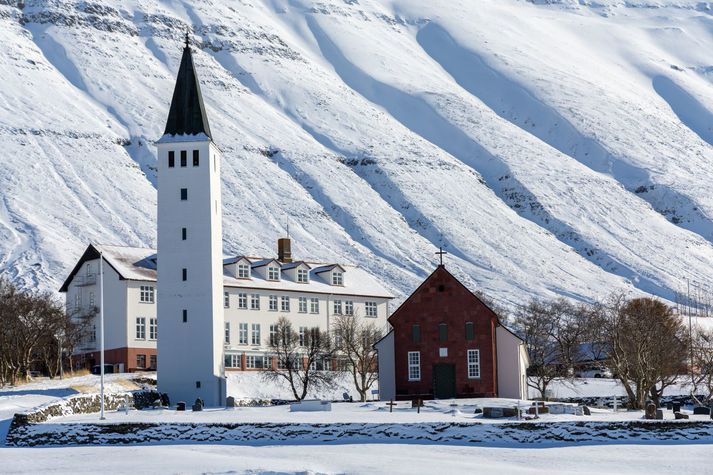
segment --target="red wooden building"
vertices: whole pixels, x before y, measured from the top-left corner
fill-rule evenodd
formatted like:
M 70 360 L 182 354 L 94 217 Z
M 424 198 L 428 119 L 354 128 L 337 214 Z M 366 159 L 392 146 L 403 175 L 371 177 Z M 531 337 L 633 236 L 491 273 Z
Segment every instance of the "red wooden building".
M 379 355 L 379 385 L 381 399 L 419 399 L 465 397 L 507 397 L 519 399 L 527 399 L 526 381 L 527 355 L 523 341 L 503 326 L 494 312 L 441 265 L 440 265 L 388 319 L 393 330 L 376 345 Z

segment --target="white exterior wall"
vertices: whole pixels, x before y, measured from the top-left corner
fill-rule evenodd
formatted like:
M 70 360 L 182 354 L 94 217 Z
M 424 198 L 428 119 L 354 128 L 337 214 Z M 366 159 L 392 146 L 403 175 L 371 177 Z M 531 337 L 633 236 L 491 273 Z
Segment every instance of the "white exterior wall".
M 387 330 L 388 300 L 382 297 L 371 297 L 325 294 L 310 292 L 297 292 L 289 290 L 277 290 L 254 289 L 246 287 L 225 287 L 225 291 L 229 293 L 230 307 L 224 309 L 225 321 L 230 324 L 230 344 L 225 346 L 226 352 L 231 354 L 254 353 L 266 354 L 269 350 L 269 335 L 270 325 L 276 324 L 282 316 L 289 318 L 296 332 L 301 327 L 317 327 L 326 332 L 333 326 L 335 317 L 333 305 L 335 300 L 341 300 L 343 312 L 345 300 L 353 301 L 355 318 L 362 318 L 374 322 L 385 334 Z M 261 346 L 252 345 L 251 338 L 251 332 L 253 323 L 261 325 Z M 248 344 L 239 344 L 239 323 L 248 323 Z M 365 304 L 368 301 L 377 303 L 377 317 L 365 317 Z M 239 293 L 246 293 L 248 298 L 248 309 L 243 309 L 238 308 Z M 260 294 L 260 310 L 251 309 L 251 294 Z M 269 295 L 276 295 L 278 299 L 278 311 L 269 310 Z M 288 296 L 290 300 L 290 312 L 281 311 L 281 300 L 282 296 Z M 311 313 L 310 298 L 319 298 L 319 314 Z M 307 297 L 307 313 L 299 313 L 299 297 Z
M 379 399 L 382 401 L 393 400 L 395 397 L 395 360 L 394 337 L 394 332 L 390 332 L 389 334 L 375 345 L 378 353 L 378 369 Z
M 223 406 L 225 401 L 225 381 L 223 375 L 223 327 L 222 300 L 223 294 L 222 213 L 219 151 L 210 140 L 198 141 L 182 141 L 165 137 L 158 144 L 158 243 L 157 290 L 161 300 L 158 304 L 159 333 L 158 344 L 158 390 L 167 393 L 172 401 L 183 401 L 191 403 L 200 396 L 208 406 Z M 192 165 L 192 150 L 199 150 L 200 162 L 198 168 Z M 180 150 L 187 150 L 187 166 L 180 167 Z M 168 153 L 175 150 L 175 167 L 168 168 Z M 180 191 L 183 187 L 188 190 L 187 200 L 181 200 Z M 187 240 L 182 240 L 181 229 L 187 227 Z M 182 271 L 187 268 L 187 281 L 182 281 Z M 183 322 L 183 309 L 187 310 L 187 322 Z
M 157 345 L 156 340 L 151 338 L 150 331 L 150 319 L 157 318 L 157 311 L 156 296 L 156 282 L 126 281 L 127 283 L 127 310 L 126 333 L 128 336 L 127 347 L 138 348 L 155 349 Z M 143 303 L 140 298 L 141 290 L 141 286 L 147 286 L 154 287 L 154 303 Z M 137 317 L 145 317 L 145 338 L 141 339 L 137 338 L 136 321 Z M 147 368 L 150 362 L 147 361 Z
M 497 326 L 496 331 L 497 359 L 497 365 L 498 397 L 527 400 L 526 372 L 528 364 L 527 355 L 524 342 L 502 326 Z

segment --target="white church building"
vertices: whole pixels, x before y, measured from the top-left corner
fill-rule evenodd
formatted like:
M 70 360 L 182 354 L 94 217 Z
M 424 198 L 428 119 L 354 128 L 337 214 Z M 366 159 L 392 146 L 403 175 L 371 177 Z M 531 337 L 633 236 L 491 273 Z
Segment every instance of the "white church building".
M 77 315 L 85 315 L 91 322 L 85 342 L 77 349 L 77 359 L 88 365 L 99 364 L 97 340 L 99 292 L 103 286 L 105 325 L 105 361 L 121 370 L 158 369 L 158 391 L 167 392 L 172 401 L 193 401 L 200 396 L 210 406 L 224 405 L 226 393 L 225 370 L 259 370 L 277 363 L 269 352 L 269 340 L 279 318 L 286 315 L 301 333 L 312 327 L 330 330 L 334 316 L 343 314 L 372 319 L 386 331 L 391 295 L 375 279 L 358 266 L 292 260 L 290 239 L 280 239 L 276 257 L 239 256 L 225 259 L 222 252 L 221 157 L 210 130 L 189 45 L 186 40 L 164 135 L 158 142 L 158 251 L 151 249 L 114 246 L 89 245 L 60 289 L 66 296 L 67 307 Z M 103 261 L 104 277 L 97 277 L 100 257 Z M 331 369 L 332 361 L 323 361 L 321 369 Z

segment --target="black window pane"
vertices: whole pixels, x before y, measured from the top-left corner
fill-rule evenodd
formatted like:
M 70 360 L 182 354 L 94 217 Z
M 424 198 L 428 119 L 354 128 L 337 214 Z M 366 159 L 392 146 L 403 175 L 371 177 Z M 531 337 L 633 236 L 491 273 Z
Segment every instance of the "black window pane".
M 187 200 L 187 188 L 182 188 L 180 191 L 180 199 L 183 200 Z
M 188 269 L 184 268 L 182 270 L 182 280 L 185 281 L 187 280 L 187 270 Z
M 421 339 L 420 325 L 416 324 L 412 325 L 412 339 L 413 343 L 420 343 Z
M 192 161 L 193 159 L 193 166 L 199 166 L 199 151 L 197 150 L 193 150 Z
M 440 324 L 439 325 L 439 340 L 442 341 L 447 341 L 448 337 L 447 330 L 447 325 L 444 323 Z
M 183 227 L 185 228 L 182 228 L 182 240 L 186 240 L 187 238 L 187 228 Z
M 465 326 L 466 340 L 470 341 L 474 339 L 474 324 L 471 322 L 467 322 Z
M 181 167 L 185 167 L 187 164 L 187 151 L 184 150 L 180 152 L 180 165 Z
M 184 308 L 182 312 L 183 322 L 187 322 L 187 310 L 185 309 Z
M 170 167 L 174 167 L 175 165 L 175 155 L 174 151 L 169 151 L 168 154 L 168 166 Z

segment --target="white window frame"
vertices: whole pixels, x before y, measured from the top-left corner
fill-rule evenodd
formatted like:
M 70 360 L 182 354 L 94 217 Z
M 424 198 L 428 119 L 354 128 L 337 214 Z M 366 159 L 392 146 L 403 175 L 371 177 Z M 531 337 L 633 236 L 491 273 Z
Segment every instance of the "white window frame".
M 342 313 L 342 301 L 340 300 L 334 300 L 333 303 L 333 314 L 337 315 L 341 315 Z
M 255 346 L 259 346 L 261 343 L 261 325 L 259 324 L 253 323 L 251 326 L 251 344 Z
M 298 308 L 299 313 L 307 313 L 308 311 L 308 301 L 307 297 L 299 297 L 299 310 Z
M 306 338 L 307 327 L 299 327 L 299 346 L 304 347 Z
M 157 340 L 157 319 L 158 318 L 154 317 L 153 318 L 149 318 L 149 340 Z
M 230 295 L 228 291 L 224 292 L 224 308 L 229 308 L 230 306 Z
M 365 303 L 365 315 L 366 317 L 375 318 L 378 316 L 378 306 L 377 302 L 372 301 L 368 301 L 366 302 Z
M 343 286 L 344 284 L 344 277 L 343 272 L 338 270 L 334 270 L 332 273 L 332 285 L 337 286 Z
M 407 353 L 408 373 L 408 381 L 421 381 L 421 366 L 420 351 L 411 351 Z
M 230 334 L 230 322 L 225 322 L 224 325 L 224 344 L 225 344 L 229 345 L 231 341 Z
M 239 323 L 239 344 L 243 345 L 247 345 L 248 343 L 248 323 Z
M 278 267 L 272 266 L 268 266 L 267 269 L 267 280 L 274 281 L 279 281 L 280 279 L 280 268 Z
M 136 317 L 136 324 L 135 331 L 136 340 L 146 340 L 146 317 Z
M 310 304 L 309 309 L 311 314 L 319 314 L 319 298 L 313 297 L 311 297 L 309 302 Z
M 354 302 L 352 301 L 346 301 L 344 302 L 345 306 L 345 315 L 354 315 Z
M 290 297 L 288 296 L 281 296 L 281 311 L 284 312 L 290 312 Z
M 95 305 L 95 296 L 94 292 L 90 291 L 89 294 L 89 306 L 92 307 Z
M 468 349 L 467 352 L 467 373 L 468 379 L 480 379 L 481 374 L 480 369 L 480 354 L 478 349 Z
M 309 283 L 309 271 L 306 269 L 302 268 L 298 268 L 297 273 L 297 282 L 300 283 Z
M 260 310 L 260 294 L 251 294 L 250 303 L 250 309 L 253 310 Z
M 250 277 L 250 267 L 248 264 L 244 263 L 239 263 L 237 267 L 237 270 L 238 278 L 245 279 L 249 279 Z
M 279 329 L 277 324 L 271 324 L 269 327 L 269 342 L 271 346 L 273 346 L 277 344 L 278 332 Z
M 271 311 L 278 311 L 278 296 L 276 295 L 269 295 L 269 305 L 268 310 Z
M 75 310 L 79 310 L 81 308 L 81 304 L 82 300 L 81 290 L 78 290 L 76 294 L 75 295 L 75 304 L 74 306 Z
M 139 303 L 147 303 L 151 304 L 155 302 L 155 286 L 141 285 L 140 288 L 140 298 Z
M 248 309 L 248 294 L 246 293 L 239 293 L 238 296 L 238 309 Z
M 229 360 L 228 364 L 226 364 L 226 368 L 241 368 L 241 355 L 237 354 L 226 354 L 225 357 L 226 360 Z

